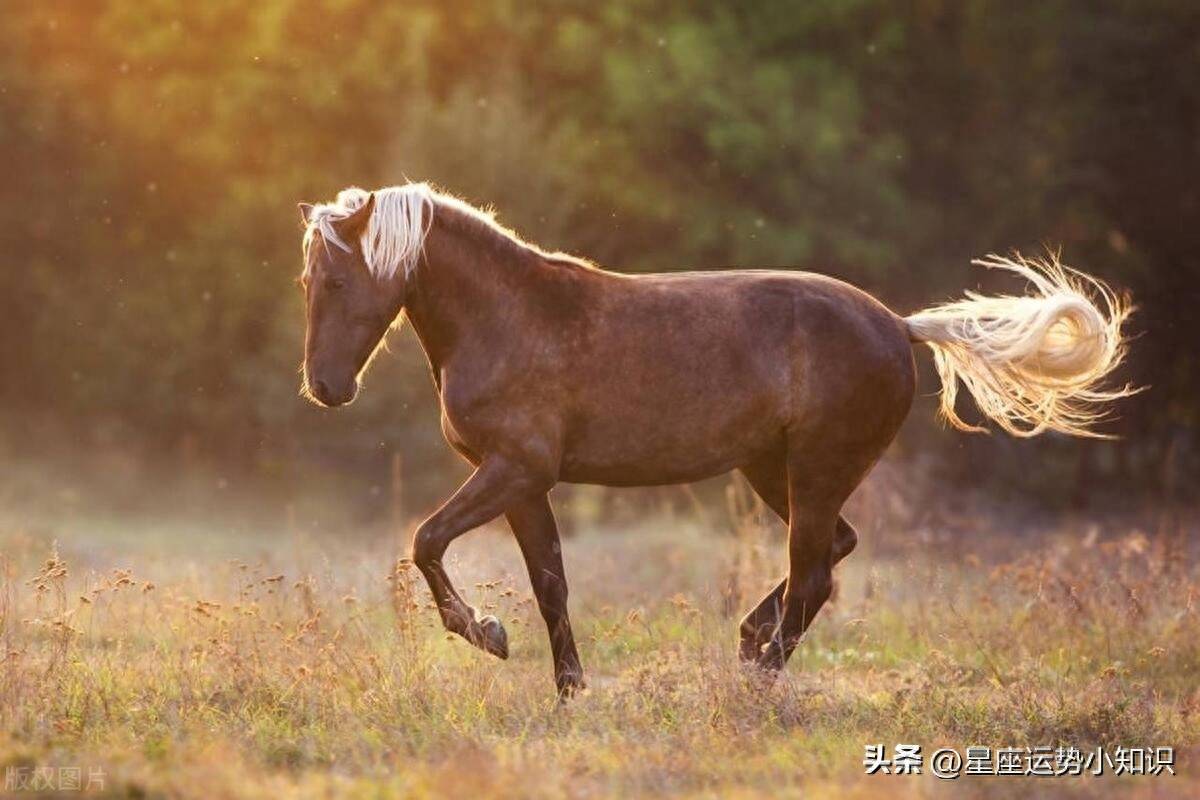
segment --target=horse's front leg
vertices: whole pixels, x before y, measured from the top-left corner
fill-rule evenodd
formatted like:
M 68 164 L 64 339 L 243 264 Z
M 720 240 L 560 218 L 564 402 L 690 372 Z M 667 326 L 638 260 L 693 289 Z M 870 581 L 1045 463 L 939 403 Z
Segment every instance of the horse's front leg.
M 568 590 L 562 558 L 560 539 L 555 519 L 547 496 L 543 495 L 509 508 L 506 515 L 524 557 L 535 597 L 548 630 L 554 664 L 555 681 L 560 697 L 570 696 L 575 690 L 584 687 L 583 674 L 570 623 L 567 606 Z
M 447 502 L 418 527 L 414 537 L 413 560 L 426 579 L 446 629 L 463 637 L 476 646 L 501 658 L 508 658 L 507 634 L 497 618 L 491 615 L 480 617 L 458 594 L 444 568 L 442 558 L 450 542 L 462 534 L 491 520 L 510 508 L 548 491 L 553 481 L 514 461 L 503 457 L 486 458 Z

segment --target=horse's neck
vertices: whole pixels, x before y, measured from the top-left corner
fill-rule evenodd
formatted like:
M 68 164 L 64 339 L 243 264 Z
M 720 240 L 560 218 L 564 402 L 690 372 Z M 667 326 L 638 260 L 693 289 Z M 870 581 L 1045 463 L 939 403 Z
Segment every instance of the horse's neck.
M 427 237 L 423 257 L 417 265 L 411 279 L 406 302 L 406 313 L 436 373 L 460 348 L 482 340 L 489 340 L 496 344 L 509 332 L 509 323 L 520 316 L 519 308 L 527 303 L 540 278 L 539 265 L 472 242 L 460 232 L 444 230 L 435 224 Z

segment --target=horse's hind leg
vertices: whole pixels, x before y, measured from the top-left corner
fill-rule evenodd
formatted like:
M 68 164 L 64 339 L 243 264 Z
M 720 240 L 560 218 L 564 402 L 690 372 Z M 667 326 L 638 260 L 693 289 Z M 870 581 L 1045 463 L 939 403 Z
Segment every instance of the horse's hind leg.
M 774 670 L 781 669 L 811 623 L 832 592 L 832 570 L 837 558 L 844 556 L 858 539 L 851 526 L 839 524 L 840 508 L 877 458 L 878 450 L 861 441 L 837 441 L 823 435 L 820 439 L 808 438 L 789 448 L 788 495 L 790 512 L 788 541 L 789 573 L 781 604 L 782 612 L 778 628 L 757 659 L 758 666 Z M 819 458 L 821 452 L 838 454 L 836 458 Z M 804 453 L 802 459 L 791 453 Z
M 778 627 L 757 659 L 759 666 L 774 670 L 781 669 L 815 616 L 832 593 L 833 545 L 838 516 L 837 505 L 806 502 L 793 504 L 788 536 L 789 574 L 782 596 L 782 612 Z
M 739 654 L 742 661 L 756 661 L 762 653 L 762 649 L 770 640 L 779 625 L 787 583 L 785 577 L 741 620 Z M 740 470 L 757 494 L 780 518 L 786 525 L 789 521 L 787 469 L 785 454 L 778 452 Z M 832 550 L 832 561 L 834 565 L 855 549 L 859 537 L 853 526 L 843 517 L 838 515 Z
M 782 600 L 787 582 L 785 577 L 742 620 L 739 627 L 739 657 L 744 661 L 757 661 L 763 647 L 777 628 L 782 607 Z M 768 456 L 740 470 L 758 496 L 787 524 L 789 519 L 787 485 L 787 473 L 785 451 L 781 448 L 779 453 Z

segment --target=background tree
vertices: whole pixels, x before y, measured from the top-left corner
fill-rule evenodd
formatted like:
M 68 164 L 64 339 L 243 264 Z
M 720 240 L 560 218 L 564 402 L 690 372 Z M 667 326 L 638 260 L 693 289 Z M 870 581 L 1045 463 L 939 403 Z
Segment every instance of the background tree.
M 299 266 L 295 201 L 328 198 L 343 186 L 428 178 L 476 202 L 491 203 L 528 238 L 628 270 L 756 266 L 809 267 L 851 279 L 902 312 L 993 279 L 968 266 L 969 258 L 996 249 L 1062 244 L 1065 258 L 1132 290 L 1141 308 L 1128 378 L 1153 388 L 1121 408 L 1120 443 L 1083 449 L 1054 441 L 963 440 L 915 413 L 899 450 L 934 454 L 954 480 L 1032 491 L 1087 479 L 1154 493 L 1166 474 L 1195 476 L 1200 285 L 1200 189 L 1200 8 L 1186 2 L 1109 3 L 1057 0 L 1018 10 L 1000 2 L 770 2 L 737 9 L 718 2 L 492 3 L 417 0 L 393 7 L 355 0 L 178 3 L 170 0 L 113 0 L 103 4 L 33 3 L 11 7 L 0 20 L 0 150 L 6 154 L 0 240 L 6 286 L 0 312 L 0 427 L 18 452 L 38 448 L 51 428 L 78 446 L 105 444 L 153 454 L 182 446 L 249 472 L 330 464 L 371 471 L 397 449 L 430 466 L 422 479 L 434 487 L 451 462 L 430 423 L 434 408 L 422 358 L 403 333 L 352 410 L 325 417 L 296 399 L 301 297 L 289 285 Z M 1028 459 L 1041 460 L 1036 487 L 1025 478 Z

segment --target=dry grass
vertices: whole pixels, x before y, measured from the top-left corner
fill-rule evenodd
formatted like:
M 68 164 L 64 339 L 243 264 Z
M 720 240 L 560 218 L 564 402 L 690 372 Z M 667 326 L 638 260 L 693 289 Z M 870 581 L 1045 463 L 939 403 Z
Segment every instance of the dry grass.
M 1200 710 L 1197 571 L 1163 541 L 1132 532 L 1115 537 L 1064 529 L 1045 537 L 1016 537 L 999 527 L 973 553 L 917 543 L 883 554 L 868 541 L 840 570 L 840 590 L 781 679 L 769 684 L 739 668 L 734 657 L 735 606 L 740 610 L 775 577 L 782 545 L 755 523 L 753 506 L 736 497 L 737 537 L 715 536 L 688 519 L 663 520 L 623 533 L 586 532 L 566 543 L 575 622 L 592 689 L 562 708 L 554 703 L 545 635 L 511 543 L 500 531 L 478 533 L 455 546 L 455 574 L 477 602 L 505 619 L 514 651 L 508 663 L 494 660 L 443 634 L 412 569 L 392 563 L 382 546 L 273 539 L 242 560 L 192 561 L 186 541 L 166 558 L 74 540 L 55 552 L 46 537 L 5 531 L 0 596 L 0 767 L 47 764 L 104 767 L 107 792 L 115 796 L 589 797 L 938 796 L 952 792 L 989 796 L 1197 796 L 1200 786 L 1191 770 Z M 937 780 L 924 776 L 863 776 L 863 746 L 875 742 L 937 746 L 1175 745 L 1177 777 Z

